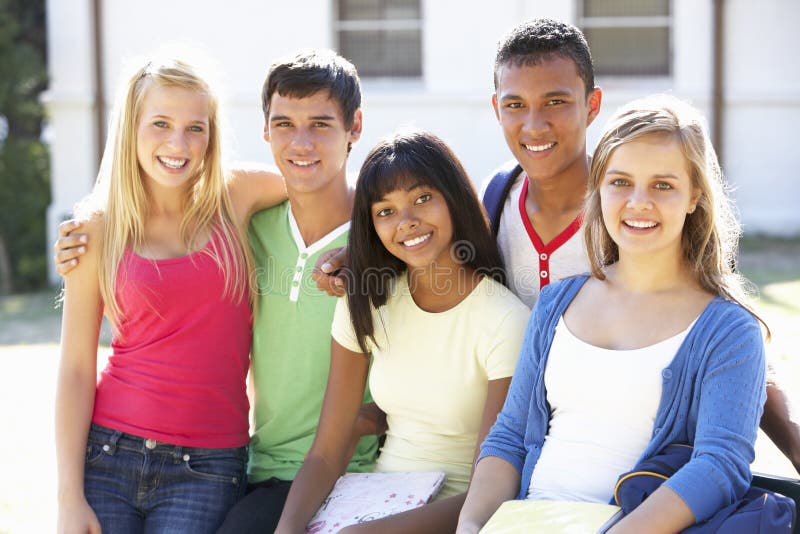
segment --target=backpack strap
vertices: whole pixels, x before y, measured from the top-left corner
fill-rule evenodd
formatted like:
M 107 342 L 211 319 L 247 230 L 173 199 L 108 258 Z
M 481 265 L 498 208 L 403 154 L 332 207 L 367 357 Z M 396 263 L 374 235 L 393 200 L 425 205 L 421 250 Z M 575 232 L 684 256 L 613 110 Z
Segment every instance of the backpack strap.
M 514 159 L 498 169 L 492 177 L 485 191 L 483 198 L 483 203 L 490 221 L 492 236 L 496 238 L 499 228 L 499 223 L 502 213 L 503 207 L 517 176 L 523 171 L 521 167 Z

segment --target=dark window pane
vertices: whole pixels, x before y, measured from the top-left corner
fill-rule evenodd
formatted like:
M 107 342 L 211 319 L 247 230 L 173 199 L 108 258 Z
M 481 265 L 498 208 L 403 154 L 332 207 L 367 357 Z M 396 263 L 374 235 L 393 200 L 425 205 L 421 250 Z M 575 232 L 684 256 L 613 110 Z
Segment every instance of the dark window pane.
M 340 31 L 340 53 L 354 63 L 362 77 L 394 76 L 406 77 L 421 76 L 421 32 L 417 30 L 391 31 Z
M 583 17 L 608 17 L 631 16 L 665 16 L 669 15 L 669 0 L 584 0 L 583 5 Z
M 339 5 L 339 20 L 382 20 L 405 19 L 417 19 L 421 17 L 420 4 L 420 0 L 340 0 Z
M 384 18 L 389 19 L 421 19 L 420 0 L 386 0 L 384 10 Z
M 670 75 L 670 57 L 669 28 L 586 28 L 584 32 L 591 49 L 596 72 L 602 75 Z
M 381 2 L 378 0 L 340 0 L 339 5 L 339 20 L 376 20 L 381 18 L 380 13 Z

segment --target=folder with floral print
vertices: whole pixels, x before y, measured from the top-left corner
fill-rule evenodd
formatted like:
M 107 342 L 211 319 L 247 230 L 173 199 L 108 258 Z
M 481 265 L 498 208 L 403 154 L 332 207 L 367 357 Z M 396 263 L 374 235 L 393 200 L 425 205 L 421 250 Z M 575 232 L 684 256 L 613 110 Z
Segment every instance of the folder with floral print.
M 416 508 L 429 502 L 437 493 L 446 479 L 445 472 L 385 472 L 383 473 L 349 473 L 339 478 L 334 487 L 306 528 L 306 532 L 312 534 L 322 534 L 335 533 L 347 526 L 374 520 Z

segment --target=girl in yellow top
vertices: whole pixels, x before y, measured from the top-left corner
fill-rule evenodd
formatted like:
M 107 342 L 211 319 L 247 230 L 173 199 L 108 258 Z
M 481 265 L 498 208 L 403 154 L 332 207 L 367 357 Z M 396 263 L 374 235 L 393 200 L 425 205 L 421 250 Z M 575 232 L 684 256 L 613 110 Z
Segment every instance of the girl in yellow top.
M 376 471 L 443 471 L 449 476 L 438 501 L 409 512 L 350 528 L 362 531 L 442 532 L 453 530 L 468 483 L 477 446 L 488 431 L 502 405 L 514 369 L 529 310 L 504 286 L 502 265 L 476 195 L 461 165 L 443 141 L 426 132 L 399 134 L 375 147 L 366 159 L 357 183 L 349 243 L 348 298 L 339 302 L 334 318 L 330 374 L 316 439 L 291 489 L 277 532 L 302 532 L 348 462 L 350 437 L 357 420 L 368 375 L 374 400 L 387 415 L 386 441 L 376 466 Z

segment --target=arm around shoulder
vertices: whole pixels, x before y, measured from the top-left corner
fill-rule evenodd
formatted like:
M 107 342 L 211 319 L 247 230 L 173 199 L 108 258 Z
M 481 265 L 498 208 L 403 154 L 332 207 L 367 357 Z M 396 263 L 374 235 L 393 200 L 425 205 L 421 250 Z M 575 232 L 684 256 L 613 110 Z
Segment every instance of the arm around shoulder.
M 249 222 L 249 218 L 256 212 L 276 205 L 287 199 L 287 194 L 283 178 L 276 169 L 261 165 L 242 166 L 228 171 L 228 188 L 233 208 L 236 213 L 240 223 L 244 226 Z

